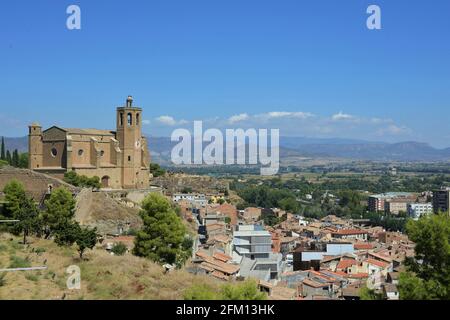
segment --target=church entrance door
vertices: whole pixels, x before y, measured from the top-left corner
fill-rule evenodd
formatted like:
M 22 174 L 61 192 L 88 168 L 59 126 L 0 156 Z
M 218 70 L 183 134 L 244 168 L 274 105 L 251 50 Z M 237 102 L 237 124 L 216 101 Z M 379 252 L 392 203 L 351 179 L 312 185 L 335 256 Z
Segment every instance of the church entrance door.
M 108 176 L 104 176 L 104 178 L 103 176 L 101 180 L 102 186 L 102 188 L 108 188 L 109 186 L 109 178 Z

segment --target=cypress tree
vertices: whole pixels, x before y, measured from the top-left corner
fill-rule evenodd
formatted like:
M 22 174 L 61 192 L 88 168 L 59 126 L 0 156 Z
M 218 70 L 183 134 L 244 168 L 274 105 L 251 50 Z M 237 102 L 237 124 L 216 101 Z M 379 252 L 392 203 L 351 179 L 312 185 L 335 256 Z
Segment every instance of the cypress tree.
M 11 154 L 9 150 L 7 150 L 6 153 L 6 160 L 10 166 L 12 163 L 12 159 Z
M 6 160 L 5 147 L 4 138 L 2 135 L 1 148 L 0 160 Z
M 16 148 L 13 152 L 12 159 L 12 166 L 17 167 L 19 166 L 19 154 L 17 149 Z

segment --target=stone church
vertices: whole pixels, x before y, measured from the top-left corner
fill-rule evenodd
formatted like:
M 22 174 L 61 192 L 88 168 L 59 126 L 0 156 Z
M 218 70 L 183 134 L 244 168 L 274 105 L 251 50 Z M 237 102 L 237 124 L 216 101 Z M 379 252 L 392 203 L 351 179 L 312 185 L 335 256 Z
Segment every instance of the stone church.
M 35 171 L 50 174 L 62 178 L 65 173 L 72 170 L 81 175 L 91 177 L 96 176 L 100 177 L 103 188 L 120 189 L 141 189 L 149 187 L 150 171 L 149 167 L 150 157 L 146 139 L 142 134 L 142 109 L 133 105 L 133 98 L 128 96 L 125 106 L 116 108 L 116 131 L 92 129 L 85 129 L 63 128 L 55 126 L 43 131 L 41 126 L 35 123 L 29 126 L 29 168 Z

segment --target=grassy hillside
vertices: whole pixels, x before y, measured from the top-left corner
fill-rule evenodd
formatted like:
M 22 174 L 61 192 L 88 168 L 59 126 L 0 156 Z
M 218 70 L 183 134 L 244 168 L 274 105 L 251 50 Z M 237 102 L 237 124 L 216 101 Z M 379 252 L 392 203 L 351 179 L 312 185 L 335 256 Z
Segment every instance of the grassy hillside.
M 218 282 L 210 278 L 201 276 L 195 276 L 182 270 L 164 274 L 162 267 L 147 260 L 127 254 L 123 256 L 112 256 L 102 249 L 98 248 L 86 253 L 86 260 L 82 261 L 78 259 L 75 247 L 71 248 L 59 247 L 52 241 L 40 239 L 30 239 L 32 243 L 24 247 L 17 238 L 8 234 L 0 234 L 0 268 L 38 266 L 48 265 L 48 269 L 43 271 L 17 272 L 8 272 L 0 282 L 0 299 L 133 299 L 182 299 L 185 288 L 200 282 L 218 286 Z M 69 265 L 78 265 L 81 270 L 81 290 L 67 290 L 66 283 L 68 276 L 65 271 Z

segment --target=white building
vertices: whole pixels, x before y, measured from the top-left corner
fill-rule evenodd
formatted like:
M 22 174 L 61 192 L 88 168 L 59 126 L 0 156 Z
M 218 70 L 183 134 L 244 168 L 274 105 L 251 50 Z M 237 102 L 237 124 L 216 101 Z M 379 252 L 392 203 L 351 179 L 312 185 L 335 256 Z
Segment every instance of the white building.
M 272 252 L 272 238 L 270 233 L 261 226 L 257 225 L 239 225 L 237 230 L 233 232 L 233 253 L 235 253 L 241 257 L 246 256 L 252 259 L 261 257 L 265 257 Z M 236 260 L 240 260 L 240 258 L 236 256 Z
M 408 204 L 407 209 L 408 214 L 412 219 L 417 220 L 421 217 L 422 217 L 431 213 L 433 213 L 433 204 L 431 203 L 412 203 Z
M 257 225 L 239 225 L 237 230 L 233 232 L 233 251 L 232 253 L 233 261 L 240 264 L 239 276 L 246 278 L 257 278 L 261 280 L 267 281 L 276 279 L 281 271 L 282 258 L 281 254 L 272 252 L 272 237 L 270 233 L 261 226 Z
M 172 198 L 173 202 L 178 202 L 183 200 L 191 202 L 191 204 L 201 206 L 205 206 L 208 204 L 208 200 L 207 200 L 205 195 L 203 194 L 188 194 L 180 193 L 178 194 L 174 194 Z

